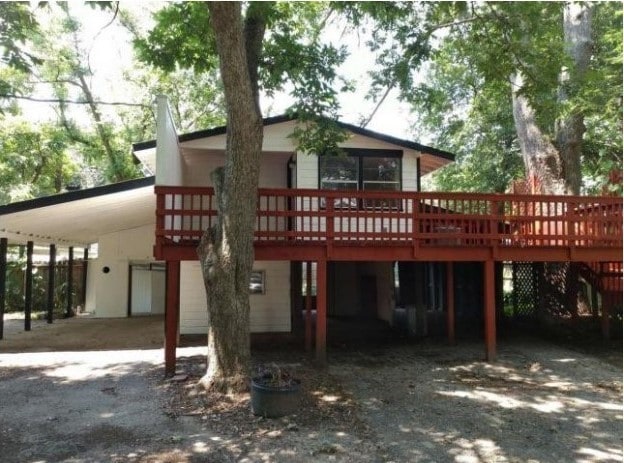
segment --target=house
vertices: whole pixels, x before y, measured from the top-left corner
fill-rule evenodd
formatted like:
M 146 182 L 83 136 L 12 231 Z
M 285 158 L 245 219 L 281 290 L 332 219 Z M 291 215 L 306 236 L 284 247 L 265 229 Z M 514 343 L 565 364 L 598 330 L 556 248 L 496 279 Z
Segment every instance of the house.
M 298 153 L 291 135 L 298 122 L 294 117 L 281 116 L 265 119 L 263 151 L 260 173 L 254 271 L 250 285 L 251 333 L 290 333 L 301 315 L 306 346 L 314 345 L 319 361 L 325 358 L 328 316 L 352 319 L 377 319 L 393 324 L 396 306 L 407 307 L 409 324 L 415 331 L 426 325 L 417 309 L 426 303 L 439 308 L 448 337 L 452 342 L 456 324 L 455 302 L 460 280 L 476 276 L 477 285 L 461 284 L 477 307 L 484 330 L 487 359 L 495 358 L 496 334 L 496 264 L 504 261 L 593 262 L 622 262 L 622 198 L 583 198 L 420 192 L 420 178 L 453 161 L 453 154 L 340 122 L 350 136 L 342 145 L 346 156 L 328 157 Z M 166 370 L 174 371 L 178 329 L 181 334 L 205 333 L 207 324 L 206 298 L 195 248 L 203 232 L 216 215 L 209 173 L 224 163 L 226 127 L 177 135 L 165 97 L 158 97 L 157 140 L 134 144 L 134 154 L 152 176 L 127 182 L 63 194 L 0 207 L 0 234 L 4 241 L 46 243 L 76 247 L 98 246 L 97 258 L 89 261 L 86 309 L 102 317 L 117 317 L 140 313 L 166 313 Z M 312 320 L 312 298 L 314 290 L 316 321 Z

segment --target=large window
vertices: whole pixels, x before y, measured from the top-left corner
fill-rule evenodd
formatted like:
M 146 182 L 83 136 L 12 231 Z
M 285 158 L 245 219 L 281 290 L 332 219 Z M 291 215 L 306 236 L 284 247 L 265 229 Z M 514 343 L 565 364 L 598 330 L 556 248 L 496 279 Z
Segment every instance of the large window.
M 347 150 L 346 155 L 332 156 L 319 156 L 319 185 L 320 189 L 337 190 L 397 191 L 401 191 L 401 159 L 402 151 L 372 150 Z M 372 199 L 366 200 L 364 204 L 358 205 L 354 199 L 345 198 L 336 202 L 335 206 L 348 207 L 379 207 L 386 206 L 397 207 L 399 203 L 395 200 L 386 200 Z

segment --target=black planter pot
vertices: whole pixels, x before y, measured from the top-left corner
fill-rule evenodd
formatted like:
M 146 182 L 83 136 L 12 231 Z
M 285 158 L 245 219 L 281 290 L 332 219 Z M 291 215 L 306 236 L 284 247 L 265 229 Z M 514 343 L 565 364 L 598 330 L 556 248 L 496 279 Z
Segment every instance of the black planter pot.
M 251 402 L 252 412 L 256 415 L 271 418 L 275 418 L 295 413 L 299 407 L 299 401 L 301 393 L 299 380 L 292 380 L 288 386 L 273 386 L 265 384 L 262 378 L 252 378 L 251 385 Z

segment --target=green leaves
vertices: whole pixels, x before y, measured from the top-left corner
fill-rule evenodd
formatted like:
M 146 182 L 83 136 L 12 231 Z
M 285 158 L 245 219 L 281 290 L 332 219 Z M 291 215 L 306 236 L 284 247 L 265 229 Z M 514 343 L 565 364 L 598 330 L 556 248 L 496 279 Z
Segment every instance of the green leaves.
M 68 148 L 71 146 L 64 130 L 52 124 L 32 125 L 20 119 L 5 119 L 0 122 L 0 131 L 3 135 L 0 141 L 0 204 L 60 192 L 77 172 L 77 164 L 71 159 Z
M 575 76 L 572 60 L 566 51 L 562 23 L 564 2 L 430 2 L 422 4 L 380 4 L 358 3 L 338 4 L 360 28 L 370 21 L 377 26 L 370 49 L 377 54 L 378 69 L 373 73 L 374 84 L 371 92 L 374 96 L 389 87 L 399 87 L 403 99 L 411 103 L 418 118 L 416 138 L 422 139 L 421 132 L 433 134 L 432 144 L 457 154 L 457 162 L 436 175 L 438 187 L 449 190 L 503 191 L 512 178 L 523 176 L 511 107 L 511 75 L 521 71 L 525 84 L 519 92 L 526 97 L 536 114 L 539 127 L 551 140 L 555 138 L 557 121 L 580 112 L 585 116 L 586 131 L 583 152 L 583 167 L 588 187 L 606 181 L 608 169 L 621 168 L 622 136 L 622 4 L 613 2 L 594 3 L 594 50 L 589 71 Z M 569 69 L 571 77 L 562 87 L 561 69 Z
M 26 43 L 31 36 L 38 31 L 38 25 L 29 9 L 28 3 L 24 2 L 0 2 L 0 40 L 1 62 L 16 69 L 26 72 L 30 70 L 33 65 L 42 63 L 40 59 L 27 50 Z
M 156 13 L 154 17 L 156 25 L 145 38 L 137 38 L 134 43 L 139 59 L 169 72 L 173 72 L 178 66 L 183 68 L 192 69 L 198 73 L 204 72 L 218 68 L 218 61 L 216 55 L 216 44 L 209 23 L 210 19 L 208 9 L 204 2 L 180 2 L 171 4 Z
M 308 129 L 296 131 L 296 135 L 302 151 L 318 151 L 319 146 L 328 145 L 331 150 L 344 135 L 339 127 L 328 119 L 337 118 L 339 107 L 338 92 L 350 90 L 352 84 L 337 74 L 337 69 L 346 59 L 346 48 L 340 44 L 324 43 L 320 39 L 320 34 L 330 13 L 326 4 L 315 2 L 268 2 L 248 4 L 245 14 L 260 17 L 267 25 L 258 67 L 258 87 L 270 97 L 279 92 L 289 91 L 295 102 L 291 109 L 301 117 Z M 218 67 L 214 36 L 210 26 L 208 8 L 202 2 L 184 2 L 170 5 L 155 15 L 156 24 L 146 37 L 134 41 L 140 59 L 170 73 L 180 68 L 191 70 L 197 75 L 214 76 L 211 88 L 206 87 L 207 92 L 216 87 L 216 76 L 214 72 Z

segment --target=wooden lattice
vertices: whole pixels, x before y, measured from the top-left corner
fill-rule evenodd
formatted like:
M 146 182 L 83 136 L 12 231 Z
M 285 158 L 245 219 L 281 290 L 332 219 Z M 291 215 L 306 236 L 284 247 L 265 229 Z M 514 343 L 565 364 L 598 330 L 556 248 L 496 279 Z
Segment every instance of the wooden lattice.
M 511 311 L 507 311 L 506 316 L 514 318 L 522 317 L 520 318 L 535 317 L 538 305 L 538 282 L 535 265 L 529 262 L 514 262 L 510 264 L 512 280 L 512 292 L 508 300 L 511 304 Z

